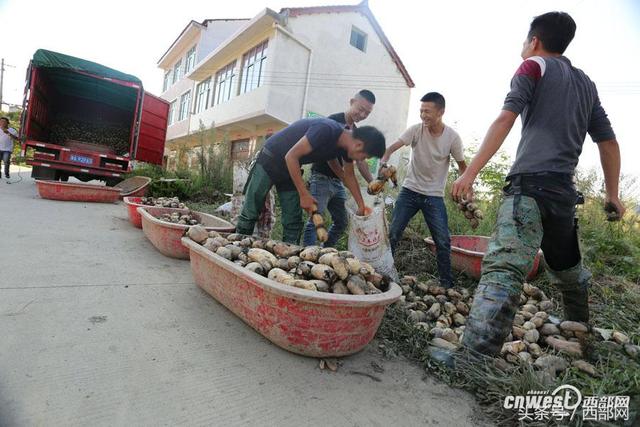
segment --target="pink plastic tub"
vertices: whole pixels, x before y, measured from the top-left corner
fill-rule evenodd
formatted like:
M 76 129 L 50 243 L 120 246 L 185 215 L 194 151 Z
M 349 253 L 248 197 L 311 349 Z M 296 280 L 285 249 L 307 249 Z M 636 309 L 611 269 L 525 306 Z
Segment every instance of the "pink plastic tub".
M 154 206 L 145 205 L 140 203 L 142 197 L 124 197 L 123 200 L 127 208 L 129 220 L 131 224 L 138 228 L 142 228 L 142 221 L 140 213 L 137 210 L 138 207 L 152 207 Z M 168 210 L 183 211 L 189 211 L 186 207 L 184 208 L 163 208 Z
M 110 187 L 90 184 L 78 183 L 68 183 L 57 181 L 36 180 L 36 185 L 41 198 L 62 201 L 88 202 L 109 203 L 115 203 L 119 198 L 121 190 Z
M 399 285 L 393 284 L 388 291 L 381 294 L 360 296 L 315 292 L 281 284 L 249 271 L 217 255 L 188 238 L 183 238 L 182 242 L 189 250 L 191 267 L 195 283 L 266 338 L 283 349 L 306 356 L 317 357 L 338 357 L 355 353 L 363 349 L 375 336 L 387 306 L 399 299 L 402 293 Z
M 141 197 L 145 196 L 147 192 L 152 181 L 151 177 L 140 176 L 137 176 L 126 179 L 113 187 L 120 189 L 120 196 L 122 200 L 125 197 Z
M 451 238 L 451 258 L 452 268 L 465 273 L 474 279 L 479 280 L 481 276 L 481 268 L 482 260 L 487 249 L 490 238 L 485 236 L 453 235 Z M 533 280 L 539 272 L 541 251 L 539 251 L 535 258 L 533 267 L 527 276 L 527 280 Z M 428 237 L 425 241 L 432 252 L 435 254 L 436 250 L 435 244 L 432 238 Z
M 141 216 L 142 228 L 145 235 L 154 246 L 163 254 L 169 257 L 181 259 L 189 259 L 189 250 L 181 244 L 181 239 L 189 226 L 162 221 L 156 218 L 165 213 L 171 213 L 177 210 L 173 208 L 149 207 L 145 206 L 136 208 L 138 212 Z M 227 221 L 212 215 L 200 212 L 190 211 L 208 231 L 229 232 L 235 231 L 234 225 Z M 185 213 L 189 210 L 185 209 Z

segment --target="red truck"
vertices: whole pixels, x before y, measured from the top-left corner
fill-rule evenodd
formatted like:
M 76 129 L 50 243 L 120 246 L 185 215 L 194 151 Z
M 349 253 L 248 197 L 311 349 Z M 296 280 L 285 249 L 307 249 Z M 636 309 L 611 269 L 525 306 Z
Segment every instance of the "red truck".
M 46 50 L 40 49 L 35 52 L 28 68 L 21 121 L 22 154 L 33 168 L 31 176 L 38 179 L 67 180 L 71 175 L 85 182 L 95 179 L 103 180 L 109 185 L 114 185 L 123 179 L 123 174 L 131 170 L 133 160 L 162 165 L 169 107 L 167 102 L 144 91 L 142 83 L 138 78 L 90 61 Z

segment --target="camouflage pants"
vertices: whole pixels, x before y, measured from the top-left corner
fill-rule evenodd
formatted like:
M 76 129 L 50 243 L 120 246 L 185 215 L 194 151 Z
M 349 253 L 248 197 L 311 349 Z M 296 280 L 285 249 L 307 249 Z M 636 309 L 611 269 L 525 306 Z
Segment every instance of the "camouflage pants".
M 492 355 L 498 352 L 511 329 L 523 283 L 527 275 L 533 266 L 535 256 L 540 246 L 550 246 L 550 252 L 554 251 L 554 236 L 545 236 L 545 231 L 553 227 L 554 217 L 548 218 L 548 207 L 529 196 L 518 194 L 506 196 L 499 210 L 496 227 L 483 260 L 481 280 L 475 294 L 473 304 L 464 334 L 463 344 L 481 353 Z M 590 276 L 579 261 L 577 265 L 560 271 L 548 270 L 552 282 L 562 290 L 565 309 L 569 308 L 569 319 L 582 321 L 588 320 L 587 287 Z M 576 239 L 575 245 L 577 249 L 577 234 L 571 230 L 562 230 L 568 232 Z M 576 254 L 571 254 L 571 259 L 575 259 Z M 555 260 L 552 265 L 560 265 Z

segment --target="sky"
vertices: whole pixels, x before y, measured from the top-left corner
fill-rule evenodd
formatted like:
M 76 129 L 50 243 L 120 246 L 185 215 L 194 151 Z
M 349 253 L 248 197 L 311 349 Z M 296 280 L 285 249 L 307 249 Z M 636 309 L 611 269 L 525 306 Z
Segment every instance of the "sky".
M 458 129 L 466 146 L 481 141 L 488 127 L 499 112 L 513 74 L 521 61 L 520 50 L 533 16 L 559 8 L 571 14 L 577 23 L 576 37 L 565 53 L 576 67 L 583 69 L 598 86 L 601 100 L 613 125 L 621 147 L 623 173 L 640 176 L 640 167 L 636 161 L 640 156 L 640 0 L 559 0 L 515 1 L 511 0 L 455 1 L 370 0 L 369 5 L 417 85 L 412 92 L 408 124 L 418 123 L 419 98 L 426 92 L 437 91 L 443 94 L 448 102 L 444 121 Z M 158 94 L 161 90 L 162 71 L 157 68 L 157 61 L 191 19 L 201 21 L 206 18 L 251 18 L 267 7 L 277 11 L 284 7 L 353 4 L 354 0 L 248 0 L 234 2 L 219 2 L 200 0 L 165 1 L 157 0 L 152 2 L 115 0 L 97 2 L 64 0 L 0 0 L 0 55 L 10 67 L 5 68 L 4 101 L 22 105 L 25 72 L 30 58 L 39 47 L 91 60 L 139 77 L 148 91 Z M 598 148 L 587 138 L 579 166 L 584 169 L 599 167 Z M 513 129 L 503 149 L 512 157 L 516 150 L 520 129 L 519 125 Z

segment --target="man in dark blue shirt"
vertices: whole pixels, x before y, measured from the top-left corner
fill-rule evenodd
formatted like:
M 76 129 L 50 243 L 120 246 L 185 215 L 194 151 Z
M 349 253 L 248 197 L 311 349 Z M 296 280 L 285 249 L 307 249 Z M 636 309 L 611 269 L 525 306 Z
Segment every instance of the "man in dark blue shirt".
M 344 174 L 342 170 L 342 163 L 339 158 L 340 168 L 337 175 L 331 168 L 328 162 L 316 162 L 312 166 L 309 184 L 311 194 L 318 201 L 318 211 L 321 215 L 328 209 L 332 219 L 332 223 L 328 233 L 328 240 L 324 243 L 324 247 L 334 247 L 348 225 L 348 217 L 345 205 L 347 196 L 340 176 Z M 366 119 L 371 112 L 375 103 L 375 97 L 373 93 L 367 90 L 360 90 L 350 101 L 349 109 L 345 112 L 333 114 L 327 117 L 342 124 L 344 128 L 352 130 L 357 128 L 356 123 Z M 314 223 L 309 219 L 305 227 L 303 237 L 304 246 L 316 245 L 316 235 Z M 374 179 L 365 160 L 356 162 L 359 171 L 368 184 Z
M 241 234 L 251 235 L 267 195 L 272 186 L 276 187 L 282 212 L 283 240 L 290 243 L 298 243 L 303 225 L 301 208 L 310 213 L 317 208 L 317 202 L 310 193 L 302 178 L 301 165 L 317 162 L 328 162 L 333 170 L 340 171 L 338 158 L 344 162 L 342 180 L 353 196 L 358 206 L 358 214 L 363 215 L 366 209 L 354 171 L 353 161 L 363 160 L 370 157 L 381 157 L 385 150 L 385 138 L 375 127 L 367 126 L 350 131 L 343 128 L 341 124 L 327 118 L 312 118 L 298 120 L 269 138 L 265 143 L 249 176 L 245 191 L 245 199 L 236 229 Z

